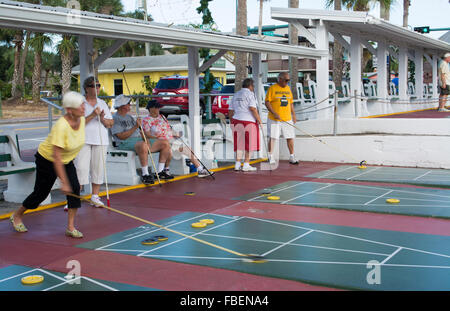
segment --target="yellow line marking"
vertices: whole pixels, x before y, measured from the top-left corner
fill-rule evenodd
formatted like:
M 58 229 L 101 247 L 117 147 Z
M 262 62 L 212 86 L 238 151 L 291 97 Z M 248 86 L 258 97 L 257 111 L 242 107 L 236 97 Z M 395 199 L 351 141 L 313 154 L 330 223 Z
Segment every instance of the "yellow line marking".
M 48 126 L 45 126 L 41 127 L 27 128 L 23 128 L 15 129 L 13 130 L 17 132 L 18 131 L 34 130 L 41 129 L 48 129 Z M 0 130 L 0 132 L 3 132 L 3 130 Z
M 437 108 L 428 108 L 424 109 L 414 110 L 409 111 L 401 112 L 386 114 L 377 115 L 364 117 L 361 117 L 361 119 L 370 118 L 375 118 L 387 116 L 397 115 L 401 114 L 405 114 L 409 113 L 418 112 L 430 110 L 434 110 Z
M 109 194 L 115 194 L 137 189 L 149 187 L 154 187 L 160 184 L 156 183 L 155 184 L 149 185 L 140 184 L 136 185 L 123 187 L 115 189 L 109 191 Z M 25 213 L 27 214 L 41 211 L 46 210 L 57 207 L 66 205 L 68 201 L 64 201 L 60 202 L 56 202 L 51 204 L 41 206 L 36 209 L 32 210 L 27 210 Z M 176 177 L 174 179 L 167 181 L 161 181 L 161 184 L 182 180 L 190 178 L 197 176 L 197 173 L 192 173 L 190 174 L 184 175 Z M 229 166 L 221 167 L 222 168 L 211 169 L 212 172 L 217 172 L 226 170 L 234 168 L 234 164 Z M 13 212 L 11 212 L 6 214 L 0 215 L 0 220 L 8 219 Z M 268 159 L 259 159 L 250 162 L 250 164 L 253 164 L 265 161 Z M 99 196 L 106 196 L 106 191 L 99 192 Z M 89 199 L 92 195 L 86 195 L 82 197 L 85 199 Z

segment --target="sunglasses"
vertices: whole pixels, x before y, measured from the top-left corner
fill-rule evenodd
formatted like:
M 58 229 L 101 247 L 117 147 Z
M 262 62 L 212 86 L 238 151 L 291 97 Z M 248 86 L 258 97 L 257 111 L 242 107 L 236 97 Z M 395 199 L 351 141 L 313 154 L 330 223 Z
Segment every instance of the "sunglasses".
M 101 87 L 101 84 L 97 84 L 95 85 L 88 85 L 89 88 L 98 87 L 98 88 Z

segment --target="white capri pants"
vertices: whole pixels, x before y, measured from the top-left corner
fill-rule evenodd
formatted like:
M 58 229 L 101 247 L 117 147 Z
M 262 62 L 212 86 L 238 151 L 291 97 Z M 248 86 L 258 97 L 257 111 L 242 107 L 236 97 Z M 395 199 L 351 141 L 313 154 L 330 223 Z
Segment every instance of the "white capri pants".
M 106 156 L 107 146 L 85 144 L 75 159 L 74 162 L 77 172 L 77 174 L 80 185 L 85 185 L 90 183 L 99 184 L 103 184 L 104 178 L 104 165 L 103 158 L 106 162 Z
M 269 117 L 267 120 L 268 133 L 270 134 L 270 138 L 277 139 L 279 139 L 282 132 L 284 138 L 288 139 L 292 139 L 295 138 L 295 131 L 294 127 L 289 125 L 284 122 L 271 120 Z M 294 123 L 291 119 L 290 121 L 286 121 L 287 123 L 292 124 Z

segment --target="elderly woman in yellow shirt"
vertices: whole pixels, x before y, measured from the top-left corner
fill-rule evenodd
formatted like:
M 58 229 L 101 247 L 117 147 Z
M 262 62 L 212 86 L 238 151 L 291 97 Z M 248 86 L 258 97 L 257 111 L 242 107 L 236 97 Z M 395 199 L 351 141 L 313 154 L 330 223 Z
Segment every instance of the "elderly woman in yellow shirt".
M 67 92 L 63 98 L 63 106 L 66 111 L 65 115 L 56 122 L 46 140 L 41 143 L 35 156 L 36 160 L 36 179 L 33 192 L 24 200 L 21 207 L 12 214 L 10 219 L 15 230 L 19 232 L 26 232 L 28 231 L 22 222 L 22 217 L 26 210 L 31 209 L 36 209 L 40 204 L 47 197 L 51 190 L 57 177 L 61 180 L 61 190 L 67 195 L 68 207 L 68 224 L 66 232 L 66 236 L 77 238 L 82 238 L 83 234 L 76 229 L 74 225 L 75 217 L 77 210 L 81 205 L 81 200 L 68 194 L 80 195 L 80 188 L 73 160 L 82 148 L 85 142 L 85 118 L 84 97 L 80 94 L 76 92 Z

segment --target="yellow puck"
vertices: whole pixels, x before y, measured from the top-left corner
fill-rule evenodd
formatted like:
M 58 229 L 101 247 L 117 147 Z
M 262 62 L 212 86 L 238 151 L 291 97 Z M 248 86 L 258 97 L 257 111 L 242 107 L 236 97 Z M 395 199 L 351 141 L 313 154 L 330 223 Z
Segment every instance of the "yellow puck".
M 32 275 L 24 277 L 21 280 L 22 284 L 27 285 L 31 285 L 40 283 L 44 281 L 44 277 L 41 275 Z
M 388 203 L 392 203 L 390 204 L 394 203 L 398 203 L 401 201 L 398 199 L 388 198 L 390 199 L 386 199 L 387 204 Z
M 364 166 L 358 166 L 359 169 L 366 169 L 368 167 Z
M 281 198 L 278 196 L 268 196 L 267 199 L 270 200 L 278 200 Z
M 146 245 L 154 245 L 159 243 L 158 239 L 156 238 L 148 238 L 150 239 L 143 240 L 141 243 L 141 244 Z
M 199 222 L 204 223 L 206 223 L 208 225 L 213 224 L 215 221 L 212 219 L 202 219 L 200 220 L 199 221 Z
M 208 225 L 204 222 L 195 222 L 197 223 L 193 223 L 190 225 L 194 228 L 203 228 L 207 226 Z

